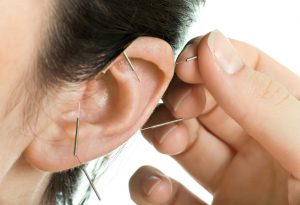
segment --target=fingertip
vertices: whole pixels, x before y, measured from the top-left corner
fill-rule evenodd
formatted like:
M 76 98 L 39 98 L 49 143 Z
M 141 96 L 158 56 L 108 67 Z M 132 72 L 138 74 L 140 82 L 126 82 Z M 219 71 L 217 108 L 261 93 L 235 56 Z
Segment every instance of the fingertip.
M 204 86 L 200 85 L 196 85 L 192 86 L 187 86 L 183 89 L 179 86 L 175 88 L 170 92 L 168 93 L 164 99 L 164 101 L 169 109 L 170 109 L 175 117 L 180 118 L 188 119 L 196 117 L 202 114 L 204 109 L 205 109 L 206 103 L 206 95 Z M 185 90 L 185 92 L 183 91 L 181 90 Z
M 170 155 L 174 155 L 178 154 L 183 151 L 188 144 L 188 132 L 186 127 L 183 122 L 178 122 L 175 124 L 171 124 L 160 127 L 155 128 L 142 131 L 142 133 L 146 140 L 150 142 L 158 151 L 164 154 Z M 148 127 L 154 125 L 163 124 L 161 123 L 169 122 L 175 119 L 172 114 L 164 104 L 161 104 L 155 111 L 152 115 L 148 121 L 145 126 Z
M 209 37 L 212 33 L 209 33 L 203 37 L 201 42 L 199 43 L 198 50 L 198 56 L 201 56 L 201 58 L 206 60 L 199 60 L 198 63 L 198 67 L 204 83 L 206 87 L 215 99 L 216 97 L 220 105 L 221 103 L 227 99 L 221 99 L 217 98 L 221 95 L 222 97 L 229 88 L 227 87 L 231 87 L 225 82 L 228 82 L 224 79 L 224 75 L 223 72 L 219 67 L 214 56 L 211 51 L 208 45 L 209 43 Z
M 159 204 L 164 205 L 187 204 L 192 205 L 206 205 L 205 203 L 179 183 L 177 181 L 166 176 L 158 170 L 148 166 L 146 166 L 139 169 L 132 177 L 130 181 L 130 191 L 132 199 L 138 204 L 141 205 Z
M 165 135 L 161 135 L 161 133 L 157 133 L 158 136 L 155 137 L 160 138 L 164 138 L 158 142 L 154 143 L 155 148 L 160 152 L 167 155 L 174 156 L 180 154 L 185 150 L 189 143 L 188 132 L 186 126 L 182 123 L 181 123 L 177 125 L 172 129 Z
M 189 143 L 188 132 L 186 127 L 183 123 L 179 123 L 175 125 L 170 125 L 152 130 L 152 131 L 145 134 L 146 139 L 155 147 L 158 152 L 165 154 L 172 156 L 177 155 L 181 153 L 185 150 Z
M 170 179 L 166 177 L 162 176 L 149 176 L 145 182 L 144 181 L 143 188 L 144 196 L 147 201 L 154 204 L 163 204 L 167 202 L 171 199 L 172 195 L 172 183 Z
M 197 49 L 198 45 L 201 40 L 202 36 L 200 36 L 190 41 L 188 46 L 185 47 L 183 51 L 180 55 L 177 60 L 175 71 L 180 80 L 181 80 L 186 83 L 193 84 L 198 84 L 203 83 L 198 67 L 198 65 L 197 60 L 186 61 L 190 58 L 197 56 Z
M 129 186 L 132 199 L 137 203 L 142 204 L 163 204 L 169 201 L 172 197 L 173 189 L 172 180 L 168 177 L 158 170 L 152 167 L 148 166 L 144 166 L 137 170 L 130 180 Z
M 209 33 L 205 35 L 199 43 L 197 49 L 197 55 L 203 60 L 200 60 L 197 62 L 200 75 L 201 75 L 204 82 L 206 81 L 202 75 L 206 74 L 206 71 L 209 71 L 211 66 L 213 66 L 215 65 L 215 61 L 213 56 L 208 46 L 208 40 L 210 33 Z
M 189 85 L 182 83 L 175 86 L 171 89 L 167 91 L 163 99 L 166 106 L 172 113 L 175 118 L 191 119 L 199 116 L 204 115 L 212 111 L 216 107 L 216 102 L 214 98 L 208 90 L 202 85 Z

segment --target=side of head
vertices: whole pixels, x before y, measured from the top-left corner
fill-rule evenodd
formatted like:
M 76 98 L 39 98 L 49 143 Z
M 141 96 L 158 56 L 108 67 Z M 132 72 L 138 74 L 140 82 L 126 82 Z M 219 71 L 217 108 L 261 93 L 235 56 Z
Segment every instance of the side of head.
M 78 155 L 83 162 L 91 160 L 110 152 L 128 139 L 148 118 L 166 89 L 173 75 L 174 69 L 174 51 L 180 46 L 187 28 L 193 20 L 194 16 L 193 12 L 201 0 L 188 1 L 184 0 L 97 0 L 83 1 L 79 0 L 51 1 L 42 1 L 28 0 L 27 5 L 18 0 L 14 0 L 7 4 L 10 10 L 21 9 L 28 20 L 20 17 L 18 25 L 13 25 L 20 33 L 17 40 L 9 35 L 12 30 L 8 30 L 1 41 L 0 56 L 1 71 L 7 79 L 7 73 L 13 75 L 6 80 L 0 91 L 3 98 L 2 122 L 8 126 L 14 118 L 18 137 L 26 137 L 27 146 L 23 149 L 26 161 L 34 167 L 44 171 L 56 172 L 71 169 L 79 164 L 73 156 L 74 136 L 78 102 L 81 104 L 81 120 Z M 141 80 L 139 83 L 121 53 L 125 50 L 131 59 Z M 110 65 L 109 71 L 99 80 L 94 79 L 95 75 L 101 71 L 106 65 Z M 8 27 L 8 23 L 0 20 L 0 28 L 4 30 Z M 5 53 L 6 49 L 2 47 L 4 43 L 8 44 L 9 54 Z M 6 21 L 15 14 L 10 13 L 6 17 Z

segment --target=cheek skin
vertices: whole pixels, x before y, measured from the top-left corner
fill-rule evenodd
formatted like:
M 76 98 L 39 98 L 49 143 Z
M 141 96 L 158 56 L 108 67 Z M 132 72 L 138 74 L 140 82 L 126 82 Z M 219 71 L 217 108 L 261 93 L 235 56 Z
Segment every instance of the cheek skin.
M 5 107 L 13 93 L 12 92 L 17 86 L 22 88 L 23 76 L 32 66 L 34 53 L 37 49 L 36 49 L 41 31 L 42 13 L 44 1 L 30 0 L 2 0 L 0 3 L 1 12 L 0 13 L 0 123 L 1 123 Z
M 45 18 L 46 14 L 43 4 L 46 0 L 0 0 L 0 137 L 1 141 L 0 146 L 0 184 L 3 180 L 6 175 L 7 175 L 26 147 L 31 140 L 31 136 L 24 135 L 23 128 L 23 112 L 22 108 L 24 104 L 24 100 L 22 94 L 26 92 L 24 74 L 32 69 L 33 60 L 33 56 L 36 55 L 37 47 L 41 34 L 43 17 Z M 14 107 L 15 102 L 11 100 L 16 100 L 19 105 Z M 14 110 L 10 110 L 7 108 L 15 108 Z

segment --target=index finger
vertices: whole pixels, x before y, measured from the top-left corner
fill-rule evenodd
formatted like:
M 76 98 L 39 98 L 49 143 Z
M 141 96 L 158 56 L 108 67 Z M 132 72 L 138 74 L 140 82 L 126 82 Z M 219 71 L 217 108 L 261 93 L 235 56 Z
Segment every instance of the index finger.
M 232 44 L 248 66 L 255 69 L 255 70 L 266 74 L 280 83 L 286 87 L 291 94 L 300 99 L 300 78 L 290 70 L 286 68 L 266 54 L 260 50 L 248 44 L 234 39 L 230 39 Z M 180 63 L 176 66 L 176 73 L 179 79 L 186 83 L 191 84 L 196 84 L 194 83 L 202 84 L 203 82 L 201 75 L 199 71 L 199 65 L 196 61 L 203 61 L 207 60 L 199 56 L 197 60 L 192 62 Z M 198 47 L 203 37 L 202 36 L 193 40 L 191 45 L 185 48 L 185 49 L 180 56 L 177 61 L 182 62 L 191 57 L 198 55 Z
M 276 73 L 272 76 L 266 74 L 258 71 L 249 65 L 240 55 L 228 39 L 219 31 L 214 31 L 210 35 L 206 36 L 200 44 L 198 52 L 199 56 L 204 56 L 207 60 L 198 62 L 203 79 L 208 89 L 225 112 L 243 127 L 244 130 L 258 142 L 281 163 L 283 167 L 300 180 L 300 157 L 299 150 L 300 142 L 299 138 L 300 132 L 299 126 L 300 118 L 300 102 L 289 92 L 293 83 L 298 87 L 297 76 L 289 72 L 284 67 L 280 68 L 280 64 L 275 63 L 273 59 L 267 59 L 267 55 L 260 53 L 255 65 L 256 68 L 264 62 L 268 72 L 276 70 L 289 79 L 278 78 L 281 80 L 275 80 Z

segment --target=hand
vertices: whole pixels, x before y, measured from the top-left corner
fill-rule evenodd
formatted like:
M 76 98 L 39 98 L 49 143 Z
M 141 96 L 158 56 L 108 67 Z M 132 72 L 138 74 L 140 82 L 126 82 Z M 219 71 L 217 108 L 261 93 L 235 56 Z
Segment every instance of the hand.
M 146 125 L 151 125 L 179 118 L 189 119 L 180 123 L 146 131 L 142 134 L 161 152 L 170 155 L 182 165 L 197 181 L 214 195 L 213 205 L 255 205 L 300 205 L 300 78 L 262 52 L 251 46 L 241 42 L 233 40 L 228 41 L 220 32 L 216 31 L 200 39 L 194 39 L 188 47 L 184 50 L 179 58 L 179 62 L 189 57 L 197 55 L 198 61 L 178 64 L 176 68 L 177 77 L 170 86 L 164 97 L 164 104 L 158 107 Z M 178 182 L 168 177 L 159 171 L 151 167 L 143 167 L 135 173 L 130 182 L 131 196 L 138 205 L 153 205 L 157 204 L 168 205 L 186 204 L 191 205 L 201 205 L 206 204 L 190 192 Z

